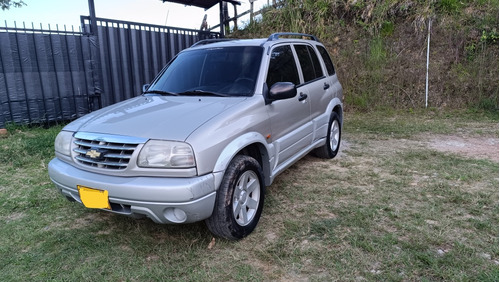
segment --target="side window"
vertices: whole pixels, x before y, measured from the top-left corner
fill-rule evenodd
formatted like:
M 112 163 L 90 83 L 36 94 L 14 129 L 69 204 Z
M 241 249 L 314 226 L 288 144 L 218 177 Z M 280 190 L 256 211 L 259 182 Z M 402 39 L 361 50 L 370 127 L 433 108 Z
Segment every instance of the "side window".
M 297 67 L 293 55 L 292 50 L 290 46 L 286 45 L 277 47 L 272 50 L 266 82 L 269 88 L 277 82 L 291 82 L 296 85 L 300 84 Z
M 328 75 L 330 75 L 330 76 L 335 74 L 335 69 L 330 57 L 326 49 L 322 46 L 317 46 L 318 49 L 325 64 L 327 69 Z
M 312 47 L 305 45 L 293 45 L 297 53 L 303 74 L 305 83 L 315 79 L 323 76 L 323 74 L 319 60 L 317 56 Z

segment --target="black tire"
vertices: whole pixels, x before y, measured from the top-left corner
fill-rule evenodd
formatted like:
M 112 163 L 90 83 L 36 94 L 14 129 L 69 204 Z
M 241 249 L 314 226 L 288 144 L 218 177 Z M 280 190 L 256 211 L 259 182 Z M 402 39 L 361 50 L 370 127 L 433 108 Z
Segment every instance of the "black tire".
M 262 169 L 259 163 L 252 157 L 241 155 L 237 155 L 229 164 L 217 193 L 215 206 L 212 216 L 204 221 L 208 228 L 214 235 L 231 240 L 236 240 L 244 238 L 254 230 L 260 218 L 263 208 L 265 188 Z
M 334 158 L 338 153 L 340 147 L 341 139 L 341 125 L 339 116 L 336 112 L 332 112 L 329 123 L 327 137 L 324 145 L 314 150 L 314 154 L 319 158 L 330 159 Z

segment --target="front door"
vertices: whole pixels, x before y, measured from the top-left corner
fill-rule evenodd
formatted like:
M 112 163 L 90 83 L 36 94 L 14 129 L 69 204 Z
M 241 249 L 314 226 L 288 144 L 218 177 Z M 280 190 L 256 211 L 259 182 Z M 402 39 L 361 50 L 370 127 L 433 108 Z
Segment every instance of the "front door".
M 310 103 L 307 97 L 306 88 L 300 85 L 300 79 L 294 54 L 290 45 L 275 46 L 271 53 L 266 83 L 270 89 L 275 82 L 293 82 L 297 87 L 297 96 L 293 98 L 289 99 L 274 101 L 268 105 L 268 112 L 270 117 L 272 130 L 271 139 L 276 149 L 276 158 L 274 164 L 274 168 L 278 167 L 289 160 L 312 143 L 312 125 L 310 118 Z

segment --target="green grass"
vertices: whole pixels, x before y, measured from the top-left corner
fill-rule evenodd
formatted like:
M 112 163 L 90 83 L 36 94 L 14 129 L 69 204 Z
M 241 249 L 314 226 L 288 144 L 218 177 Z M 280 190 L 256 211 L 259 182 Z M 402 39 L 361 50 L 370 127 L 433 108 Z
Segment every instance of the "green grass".
M 432 137 L 454 136 L 498 139 L 498 120 L 471 113 L 430 110 L 417 112 L 347 113 L 343 135 L 345 143 L 340 156 L 333 160 L 322 160 L 308 156 L 281 174 L 268 190 L 263 216 L 255 232 L 242 241 L 230 242 L 218 238 L 211 247 L 212 236 L 202 223 L 183 225 L 158 225 L 149 220 L 138 220 L 85 208 L 78 204 L 69 202 L 57 193 L 47 174 L 47 165 L 53 154 L 53 141 L 61 126 L 46 129 L 9 127 L 10 136 L 0 139 L 0 281 L 53 280 L 76 280 L 143 281 L 153 280 L 224 281 L 300 280 L 325 281 L 335 280 L 434 281 L 498 281 L 498 161 L 432 150 L 426 142 Z

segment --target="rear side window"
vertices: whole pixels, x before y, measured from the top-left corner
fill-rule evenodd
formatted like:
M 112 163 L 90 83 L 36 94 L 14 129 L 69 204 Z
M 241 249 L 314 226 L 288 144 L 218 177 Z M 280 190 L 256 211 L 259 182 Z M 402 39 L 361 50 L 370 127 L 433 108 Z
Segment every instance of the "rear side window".
M 297 53 L 303 74 L 304 78 L 304 82 L 308 82 L 323 76 L 323 74 L 319 60 L 313 48 L 307 45 L 293 45 Z
M 267 75 L 266 83 L 269 88 L 277 82 L 291 82 L 296 85 L 300 84 L 297 67 L 295 61 L 292 51 L 291 47 L 288 45 L 284 46 L 275 47 L 272 52 Z
M 319 52 L 326 66 L 328 74 L 330 76 L 335 74 L 335 69 L 330 57 L 326 49 L 322 46 L 317 46 Z

